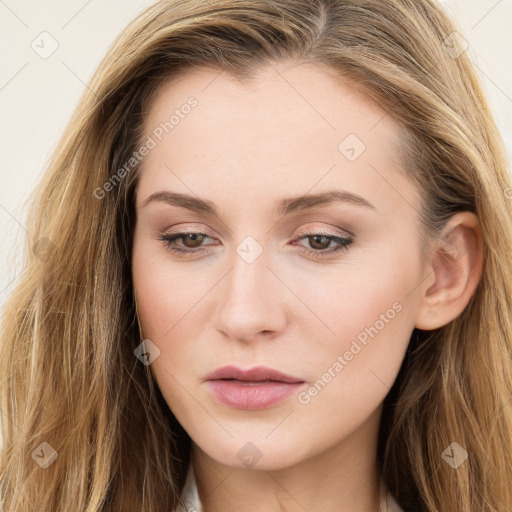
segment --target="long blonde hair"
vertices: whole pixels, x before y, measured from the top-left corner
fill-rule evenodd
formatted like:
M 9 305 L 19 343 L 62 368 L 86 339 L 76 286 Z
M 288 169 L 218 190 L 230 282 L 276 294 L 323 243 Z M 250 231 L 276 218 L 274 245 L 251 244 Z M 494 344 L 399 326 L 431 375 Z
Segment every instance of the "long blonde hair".
M 366 97 L 379 103 L 399 124 L 404 134 L 401 154 L 404 170 L 422 192 L 421 219 L 426 234 L 434 235 L 453 213 L 469 209 L 480 218 L 484 243 L 484 267 L 477 290 L 462 315 L 436 331 L 414 331 L 401 370 L 384 404 L 377 461 L 383 480 L 404 509 L 426 512 L 512 511 L 512 212 L 505 149 L 468 55 L 457 50 L 456 24 L 434 0 L 163 0 L 146 9 L 116 39 L 94 75 L 52 157 L 33 201 L 25 250 L 25 270 L 5 308 L 1 333 L 0 361 L 3 446 L 0 459 L 1 509 L 21 511 L 168 511 L 177 506 L 188 463 L 189 437 L 173 416 L 145 366 L 133 354 L 142 339 L 136 316 L 131 277 L 132 228 L 135 216 L 133 198 L 138 166 L 118 172 L 140 146 L 143 116 L 159 88 L 192 66 L 213 65 L 246 81 L 264 64 L 286 59 L 300 59 L 326 67 L 354 83 Z M 468 453 L 468 459 L 454 470 L 442 455 L 456 441 Z

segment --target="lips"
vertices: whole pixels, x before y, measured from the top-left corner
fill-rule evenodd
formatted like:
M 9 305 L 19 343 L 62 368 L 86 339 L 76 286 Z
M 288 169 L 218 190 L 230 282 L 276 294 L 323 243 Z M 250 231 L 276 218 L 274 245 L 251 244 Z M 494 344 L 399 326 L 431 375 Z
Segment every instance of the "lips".
M 264 366 L 255 367 L 248 370 L 243 370 L 234 366 L 225 366 L 209 374 L 203 381 L 217 402 L 233 409 L 258 410 L 271 407 L 288 399 L 306 384 L 304 380 Z
M 244 370 L 232 365 L 219 368 L 205 377 L 203 381 L 224 380 L 233 380 L 245 383 L 281 382 L 286 383 L 303 383 L 304 380 L 284 373 L 275 369 L 264 366 L 259 366 L 246 370 Z

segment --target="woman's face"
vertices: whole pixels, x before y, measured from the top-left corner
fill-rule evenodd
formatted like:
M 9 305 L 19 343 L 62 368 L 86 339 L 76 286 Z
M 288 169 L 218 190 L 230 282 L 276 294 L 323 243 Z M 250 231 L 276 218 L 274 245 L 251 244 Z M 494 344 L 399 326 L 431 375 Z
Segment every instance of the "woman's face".
M 145 124 L 146 150 L 136 196 L 137 217 L 133 250 L 133 279 L 140 318 L 152 372 L 171 410 L 199 448 L 212 459 L 230 466 L 274 469 L 286 467 L 338 446 L 354 446 L 354 457 L 374 447 L 382 403 L 398 373 L 414 326 L 422 274 L 418 217 L 419 197 L 412 183 L 405 178 L 394 149 L 400 138 L 394 121 L 380 107 L 366 103 L 351 86 L 337 83 L 319 68 L 310 64 L 282 63 L 259 72 L 254 82 L 242 84 L 219 70 L 203 68 L 182 76 L 180 80 L 162 90 L 152 105 Z M 298 383 L 261 382 L 269 375 L 254 376 L 260 383 L 223 380 L 207 381 L 208 374 L 229 364 L 243 370 L 262 365 L 293 377 Z

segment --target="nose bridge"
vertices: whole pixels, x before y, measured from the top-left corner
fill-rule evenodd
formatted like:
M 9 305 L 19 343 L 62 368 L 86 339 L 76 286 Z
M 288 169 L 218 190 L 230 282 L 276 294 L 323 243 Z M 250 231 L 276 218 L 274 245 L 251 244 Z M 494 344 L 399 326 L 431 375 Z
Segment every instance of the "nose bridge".
M 249 340 L 262 331 L 276 331 L 282 328 L 284 313 L 279 306 L 279 297 L 276 279 L 267 266 L 270 262 L 269 254 L 255 238 L 249 236 L 243 239 L 236 247 L 230 259 L 231 269 L 222 286 L 222 294 L 216 310 L 216 328 L 232 338 Z

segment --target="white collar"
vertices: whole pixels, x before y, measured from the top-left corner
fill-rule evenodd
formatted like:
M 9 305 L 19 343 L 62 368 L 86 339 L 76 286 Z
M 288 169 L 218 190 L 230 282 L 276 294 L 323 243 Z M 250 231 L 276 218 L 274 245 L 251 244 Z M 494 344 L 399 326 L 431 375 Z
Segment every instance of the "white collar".
M 185 503 L 186 507 L 185 508 L 181 505 L 179 505 L 175 512 L 203 512 L 203 507 L 201 502 L 199 498 L 197 486 L 194 472 L 192 463 L 189 463 L 188 469 L 184 486 L 181 495 L 181 500 Z
M 192 463 L 190 463 L 188 469 L 184 486 L 181 494 L 181 498 L 185 504 L 185 508 L 181 505 L 179 505 L 175 512 L 204 512 L 202 504 L 199 497 L 198 490 Z M 383 512 L 404 512 L 391 494 L 387 489 L 384 483 L 383 478 L 380 481 L 381 497 L 380 510 Z

